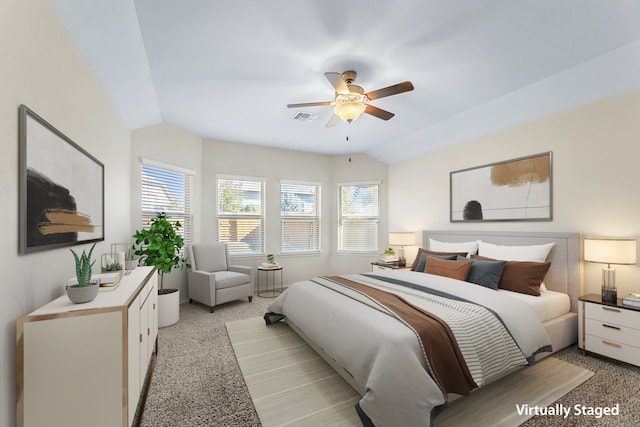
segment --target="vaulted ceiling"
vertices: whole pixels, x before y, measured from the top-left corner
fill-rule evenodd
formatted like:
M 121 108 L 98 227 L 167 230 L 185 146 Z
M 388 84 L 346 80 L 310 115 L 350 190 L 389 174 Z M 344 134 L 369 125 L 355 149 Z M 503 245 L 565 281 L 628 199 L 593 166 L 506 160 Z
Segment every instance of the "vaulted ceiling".
M 317 153 L 334 154 L 363 152 L 389 163 L 640 87 L 640 0 L 348 0 L 50 0 L 130 130 L 164 122 L 209 139 L 262 145 Z M 351 124 L 341 122 L 329 129 L 324 126 L 333 115 L 331 106 L 288 109 L 286 104 L 334 100 L 334 90 L 323 73 L 355 70 L 358 74 L 356 83 L 368 91 L 408 80 L 416 87 L 413 91 L 372 101 L 373 105 L 396 114 L 388 122 L 365 114 Z M 313 121 L 292 119 L 299 112 L 318 115 Z

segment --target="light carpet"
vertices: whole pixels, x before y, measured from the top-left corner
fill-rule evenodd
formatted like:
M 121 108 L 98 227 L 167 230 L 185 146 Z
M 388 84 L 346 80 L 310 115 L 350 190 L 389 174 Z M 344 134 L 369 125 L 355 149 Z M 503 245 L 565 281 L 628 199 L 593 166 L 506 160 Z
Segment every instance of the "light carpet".
M 303 425 L 362 426 L 353 407 L 361 397 L 286 324 L 282 322 L 267 327 L 262 318 L 250 318 L 226 323 L 226 328 L 243 376 L 263 427 Z M 482 426 L 517 426 L 528 420 L 532 416 L 518 414 L 516 405 L 548 406 L 594 375 L 590 371 L 553 357 L 549 357 L 534 365 L 510 375 L 475 392 L 471 396 L 454 401 L 449 408 L 436 418 L 434 425 L 438 427 L 467 425 Z

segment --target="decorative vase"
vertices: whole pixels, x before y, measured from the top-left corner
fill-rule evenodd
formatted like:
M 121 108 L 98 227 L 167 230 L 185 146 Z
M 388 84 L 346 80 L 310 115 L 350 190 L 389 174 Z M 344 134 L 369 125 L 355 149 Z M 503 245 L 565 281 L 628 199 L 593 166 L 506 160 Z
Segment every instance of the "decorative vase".
M 69 285 L 66 289 L 68 298 L 74 303 L 77 304 L 85 303 L 93 301 L 96 297 L 99 291 L 99 282 L 94 282 L 82 287 L 78 285 Z
M 138 259 L 135 259 L 131 260 L 125 260 L 125 270 L 126 270 L 130 271 L 134 269 L 138 266 Z

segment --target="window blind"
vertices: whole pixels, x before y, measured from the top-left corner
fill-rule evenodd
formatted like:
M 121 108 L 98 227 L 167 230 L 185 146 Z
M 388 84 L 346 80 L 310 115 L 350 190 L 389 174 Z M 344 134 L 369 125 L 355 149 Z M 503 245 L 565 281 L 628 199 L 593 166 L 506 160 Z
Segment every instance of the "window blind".
M 281 253 L 316 253 L 320 251 L 320 230 L 321 226 L 320 209 L 320 186 L 312 183 L 299 183 L 282 181 L 280 192 L 281 220 Z
M 142 228 L 148 229 L 151 223 L 151 219 L 159 212 L 165 212 L 170 222 L 180 222 L 181 226 L 178 232 L 184 239 L 185 247 L 192 243 L 193 222 L 192 203 L 192 195 L 194 179 L 194 175 L 186 172 L 181 172 L 167 168 L 142 164 L 141 169 Z
M 227 242 L 230 254 L 265 254 L 264 235 L 265 213 L 264 204 L 264 180 L 255 178 L 227 177 L 218 176 L 217 181 L 217 190 L 216 194 L 218 241 Z
M 365 253 L 377 253 L 378 249 L 379 221 L 379 184 L 364 183 L 366 184 L 339 184 L 339 206 L 338 243 L 338 251 L 342 252 Z

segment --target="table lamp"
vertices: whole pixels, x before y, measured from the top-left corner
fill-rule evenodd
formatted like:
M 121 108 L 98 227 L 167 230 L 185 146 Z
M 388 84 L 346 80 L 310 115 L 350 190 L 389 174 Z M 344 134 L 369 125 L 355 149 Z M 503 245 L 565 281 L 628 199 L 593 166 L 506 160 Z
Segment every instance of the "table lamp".
M 609 302 L 613 303 L 617 302 L 617 290 L 615 280 L 615 269 L 611 268 L 611 264 L 629 265 L 636 264 L 636 239 L 628 238 L 584 238 L 584 261 L 607 264 L 602 270 L 602 298 L 603 302 Z
M 411 246 L 416 244 L 416 239 L 415 232 L 389 232 L 389 245 L 394 246 L 399 246 L 398 257 L 398 266 L 406 266 L 406 260 L 405 255 L 404 246 Z

